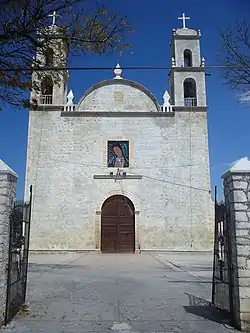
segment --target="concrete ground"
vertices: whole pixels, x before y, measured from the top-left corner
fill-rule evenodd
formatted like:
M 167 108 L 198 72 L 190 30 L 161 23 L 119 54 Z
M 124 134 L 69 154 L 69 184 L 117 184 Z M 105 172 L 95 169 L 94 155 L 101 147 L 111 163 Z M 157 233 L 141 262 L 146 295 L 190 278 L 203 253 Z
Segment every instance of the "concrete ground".
M 30 256 L 29 279 L 27 300 L 29 308 L 29 312 L 17 316 L 8 327 L 0 329 L 0 332 L 29 333 L 35 333 L 46 332 L 50 333 L 69 332 L 120 332 L 124 333 L 141 332 L 168 332 L 181 333 L 187 332 L 218 333 L 235 331 L 227 323 L 227 319 L 208 305 L 211 298 L 212 254 L 164 253 L 121 254 L 68 253 L 66 254 L 42 254 Z

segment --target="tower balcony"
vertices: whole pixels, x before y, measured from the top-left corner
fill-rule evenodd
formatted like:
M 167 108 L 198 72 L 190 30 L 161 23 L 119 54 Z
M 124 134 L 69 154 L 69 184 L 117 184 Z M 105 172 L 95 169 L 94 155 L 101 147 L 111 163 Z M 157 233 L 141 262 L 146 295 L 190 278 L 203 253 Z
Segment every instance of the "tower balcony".
M 187 97 L 189 98 L 184 98 L 184 105 L 190 107 L 197 106 L 197 98 L 195 97 Z
M 40 103 L 38 104 L 47 105 L 51 105 L 53 101 L 53 96 L 52 94 L 50 95 L 41 95 L 40 98 Z

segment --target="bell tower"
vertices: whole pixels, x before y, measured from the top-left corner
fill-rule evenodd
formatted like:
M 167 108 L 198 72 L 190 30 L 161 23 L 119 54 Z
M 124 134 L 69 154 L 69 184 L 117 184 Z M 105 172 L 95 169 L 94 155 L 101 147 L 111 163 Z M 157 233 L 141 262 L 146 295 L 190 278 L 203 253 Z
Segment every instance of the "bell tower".
M 199 30 L 190 29 L 186 27 L 186 20 L 191 19 L 184 14 L 177 19 L 183 20 L 183 27 L 179 29 L 173 29 L 172 35 L 171 48 L 172 65 L 170 75 L 170 86 L 171 104 L 176 106 L 197 107 L 206 107 L 206 95 L 205 72 L 205 59 L 201 58 L 200 43 L 201 34 Z
M 62 29 L 54 23 L 57 16 L 55 11 L 52 15 L 53 23 L 42 31 L 38 33 L 38 47 L 33 67 L 38 66 L 44 70 L 33 71 L 32 78 L 33 89 L 30 97 L 31 103 L 35 101 L 35 105 L 41 106 L 52 105 L 57 106 L 66 104 L 67 84 L 69 75 L 67 70 L 61 70 L 67 66 L 67 48 L 62 37 Z

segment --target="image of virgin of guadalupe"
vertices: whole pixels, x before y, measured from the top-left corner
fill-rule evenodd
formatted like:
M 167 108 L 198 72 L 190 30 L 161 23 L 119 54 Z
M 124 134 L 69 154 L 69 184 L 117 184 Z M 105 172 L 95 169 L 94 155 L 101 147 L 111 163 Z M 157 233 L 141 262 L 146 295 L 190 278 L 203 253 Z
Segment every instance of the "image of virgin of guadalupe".
M 109 143 L 108 152 L 108 167 L 118 167 L 116 168 L 128 167 L 129 165 L 129 158 L 128 143 L 126 142 L 111 142 Z

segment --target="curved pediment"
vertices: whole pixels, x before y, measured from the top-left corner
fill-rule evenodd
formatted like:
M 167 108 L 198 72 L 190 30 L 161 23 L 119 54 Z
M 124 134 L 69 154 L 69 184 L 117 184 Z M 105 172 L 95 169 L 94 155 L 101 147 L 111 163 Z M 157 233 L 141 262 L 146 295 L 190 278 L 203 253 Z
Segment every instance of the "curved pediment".
M 156 99 L 150 91 L 140 84 L 136 82 L 130 80 L 122 79 L 113 79 L 111 80 L 106 80 L 98 83 L 86 91 L 84 95 L 80 100 L 78 106 L 78 111 L 112 111 L 116 112 L 123 111 L 142 111 L 155 112 L 160 111 L 160 107 Z

